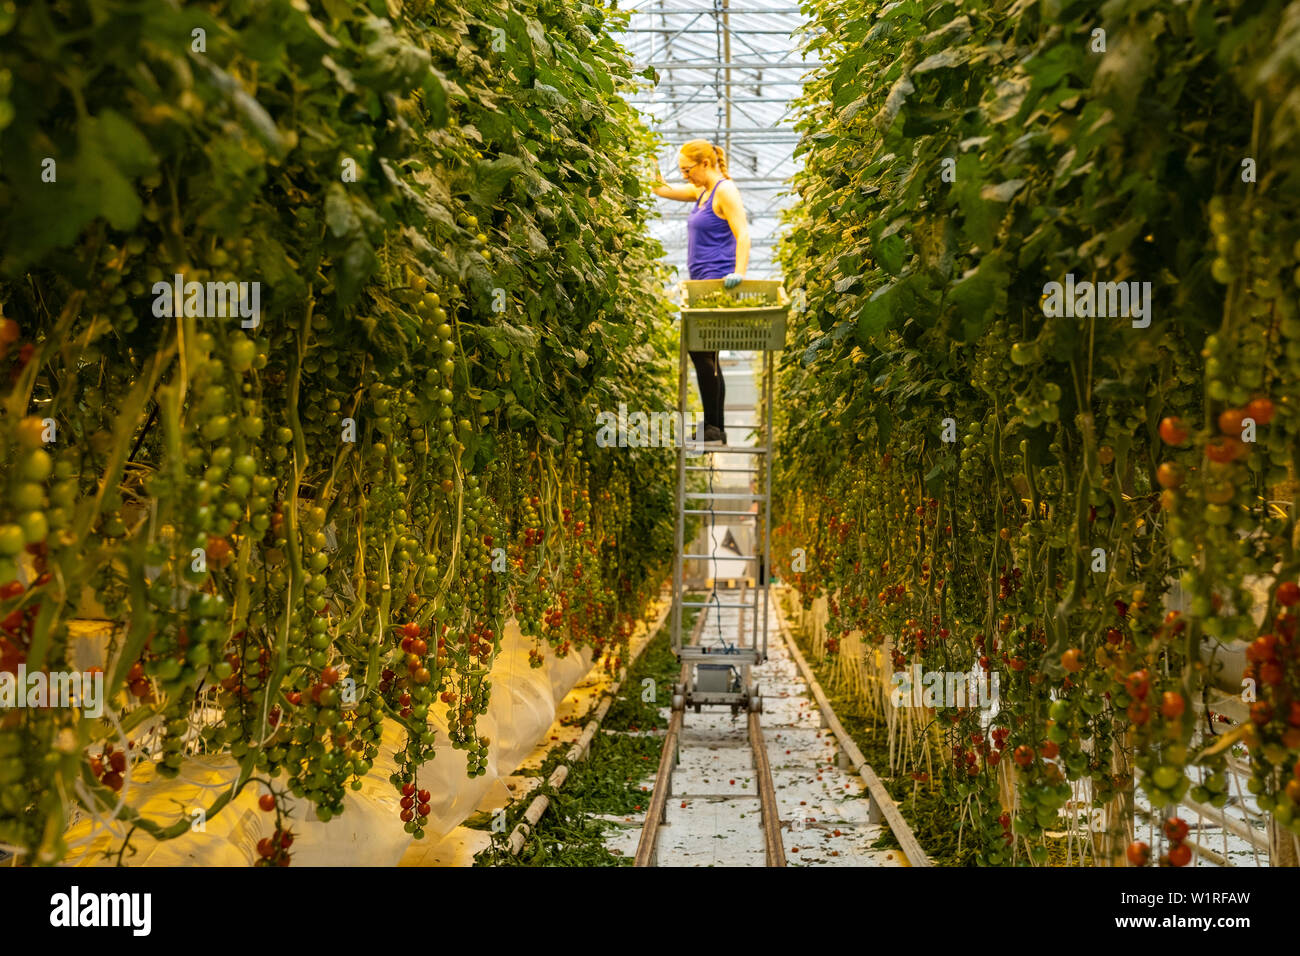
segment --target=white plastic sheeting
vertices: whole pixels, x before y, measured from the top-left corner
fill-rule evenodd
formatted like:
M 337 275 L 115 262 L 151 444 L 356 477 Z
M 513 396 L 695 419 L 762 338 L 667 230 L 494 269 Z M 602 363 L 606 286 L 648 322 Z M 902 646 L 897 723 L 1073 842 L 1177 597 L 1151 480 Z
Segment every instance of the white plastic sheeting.
M 504 633 L 502 647 L 491 674 L 492 690 L 488 710 L 479 720 L 479 733 L 491 739 L 486 774 L 467 779 L 465 753 L 450 748 L 442 706 L 431 707 L 431 725 L 438 735 L 437 755 L 419 770 L 418 784 L 432 793 L 426 839 L 440 839 L 466 819 L 503 778 L 511 774 L 541 742 L 555 718 L 557 705 L 593 666 L 589 649 L 559 660 L 549 655 L 543 668 L 530 668 L 527 657 L 533 645 L 511 620 Z M 397 769 L 396 755 L 405 745 L 405 732 L 396 722 L 386 722 L 379 754 L 359 791 L 349 790 L 344 800 L 345 812 L 327 823 L 319 821 L 309 803 L 289 798 L 289 825 L 296 837 L 292 849 L 294 865 L 396 866 L 412 840 L 400 819 L 400 796 L 387 778 Z M 215 817 L 177 839 L 160 842 L 138 830 L 131 840 L 136 852 L 122 858 L 127 865 L 180 866 L 250 866 L 257 857 L 256 843 L 274 830 L 275 814 L 259 810 L 260 785 L 251 784 Z M 229 789 L 239 770 L 232 757 L 193 757 L 175 779 L 160 778 L 147 763 L 133 769 L 128 802 L 146 818 L 166 826 L 182 818 L 193 821 L 196 813 Z M 87 820 L 68 831 L 69 865 L 112 865 L 105 852 L 115 853 L 126 830 L 119 821 L 108 826 Z

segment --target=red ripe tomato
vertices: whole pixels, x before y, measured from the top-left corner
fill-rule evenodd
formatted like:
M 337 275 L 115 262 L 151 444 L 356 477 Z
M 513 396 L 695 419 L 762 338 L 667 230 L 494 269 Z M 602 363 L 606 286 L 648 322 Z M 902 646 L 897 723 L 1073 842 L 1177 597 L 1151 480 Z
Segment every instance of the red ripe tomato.
M 1130 696 L 1140 699 L 1145 699 L 1149 690 L 1149 673 L 1144 669 L 1132 672 L 1125 680 L 1125 687 Z
M 1248 645 L 1246 652 L 1247 659 L 1252 663 L 1259 664 L 1273 659 L 1276 654 L 1276 636 L 1272 634 L 1265 634 L 1258 637 Z
M 1140 841 L 1134 841 L 1129 844 L 1126 851 L 1126 854 L 1129 864 L 1133 866 L 1146 866 L 1150 858 L 1150 848 L 1147 843 Z
M 1186 442 L 1188 438 L 1188 433 L 1184 428 L 1179 417 L 1173 416 L 1163 418 L 1159 425 L 1159 433 L 1161 438 L 1166 444 L 1175 445 L 1180 445 Z
M 1272 400 L 1266 397 L 1258 397 L 1249 402 L 1246 408 L 1246 414 L 1259 425 L 1268 425 L 1274 416 L 1275 410 Z
M 1270 704 L 1266 701 L 1255 701 L 1250 708 L 1250 716 L 1253 723 L 1261 726 L 1268 723 L 1272 718 L 1273 714 L 1273 710 Z
M 1059 753 L 1059 747 L 1054 741 L 1048 740 L 1041 744 L 1040 751 L 1043 758 L 1048 760 L 1055 759 Z
M 1300 601 L 1300 585 L 1293 581 L 1286 581 L 1278 586 L 1276 593 L 1277 600 L 1282 606 L 1289 607 L 1294 605 Z
M 1068 671 L 1072 673 L 1076 673 L 1082 669 L 1084 664 L 1084 659 L 1082 651 L 1076 648 L 1070 648 L 1063 653 L 1061 659 L 1062 666 Z
M 1175 843 L 1180 843 L 1188 837 L 1189 828 L 1187 823 L 1180 818 L 1175 817 L 1167 819 L 1164 825 L 1164 833 L 1169 840 Z
M 1136 725 L 1143 725 L 1149 721 L 1150 717 L 1150 709 L 1146 704 L 1139 701 L 1134 701 L 1127 709 L 1127 713 L 1130 719 Z
M 1294 728 L 1300 728 L 1300 701 L 1292 700 L 1289 705 L 1289 709 L 1286 721 L 1288 725 Z
M 336 683 L 339 678 L 339 674 L 336 668 L 332 667 L 325 667 L 321 673 L 321 683 L 327 686 L 331 686 Z
M 1261 683 L 1267 686 L 1275 687 L 1281 685 L 1284 681 L 1284 671 L 1282 665 L 1276 661 L 1270 660 L 1260 664 L 1259 669 L 1259 679 Z
M 1227 409 L 1218 416 L 1218 427 L 1224 435 L 1240 438 L 1243 430 L 1243 424 L 1246 414 L 1242 409 Z
M 207 539 L 207 558 L 216 566 L 223 567 L 230 563 L 233 556 L 233 549 L 225 538 L 209 535 Z
M 263 838 L 258 841 L 257 848 L 259 855 L 265 858 L 271 857 L 275 853 L 275 848 L 270 838 Z
M 1019 767 L 1026 768 L 1035 760 L 1035 753 L 1033 749 L 1027 745 L 1020 745 L 1015 750 L 1013 754 L 1013 758 Z
M 1168 859 L 1171 866 L 1176 867 L 1182 867 L 1187 865 L 1191 862 L 1192 854 L 1191 848 L 1184 844 L 1180 844 L 1171 848 L 1168 854 Z
M 1172 462 L 1163 462 L 1157 469 L 1156 476 L 1158 484 L 1164 489 L 1176 489 L 1183 483 L 1185 476 L 1184 469 L 1179 464 Z
M 1185 708 L 1185 700 L 1180 693 L 1173 691 L 1163 692 L 1160 708 L 1162 715 L 1169 719 L 1178 719 L 1183 715 Z
M 274 795 L 270 793 L 264 793 L 259 798 L 259 807 L 266 812 L 271 812 L 275 810 L 276 802 Z
M 1205 453 L 1210 460 L 1216 463 L 1227 463 L 1249 455 L 1249 446 L 1238 438 L 1220 435 L 1210 439 L 1206 446 Z

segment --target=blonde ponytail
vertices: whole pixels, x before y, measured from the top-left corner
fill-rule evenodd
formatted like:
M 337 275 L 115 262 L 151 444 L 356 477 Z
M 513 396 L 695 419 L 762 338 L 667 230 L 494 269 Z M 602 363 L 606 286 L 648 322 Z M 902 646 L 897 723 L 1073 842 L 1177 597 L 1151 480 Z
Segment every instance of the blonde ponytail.
M 724 178 L 730 179 L 725 152 L 722 147 L 715 145 L 708 141 L 700 139 L 690 141 L 683 145 L 680 150 L 681 155 L 693 163 L 706 163 L 714 166 Z
M 724 149 L 720 146 L 715 145 L 713 148 L 716 156 L 717 168 L 723 177 L 730 179 L 726 157 Z

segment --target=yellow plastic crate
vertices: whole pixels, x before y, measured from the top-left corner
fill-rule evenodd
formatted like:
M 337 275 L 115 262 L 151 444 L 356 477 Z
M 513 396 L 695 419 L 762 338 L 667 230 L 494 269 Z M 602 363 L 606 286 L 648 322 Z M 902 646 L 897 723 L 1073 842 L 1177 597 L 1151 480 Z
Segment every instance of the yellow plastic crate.
M 736 299 L 753 304 L 731 308 L 695 308 L 694 303 L 716 291 L 725 289 L 724 279 L 688 280 L 683 282 L 684 302 L 682 313 L 687 349 L 691 351 L 774 351 L 783 349 L 790 301 L 779 280 L 745 280 L 729 291 Z

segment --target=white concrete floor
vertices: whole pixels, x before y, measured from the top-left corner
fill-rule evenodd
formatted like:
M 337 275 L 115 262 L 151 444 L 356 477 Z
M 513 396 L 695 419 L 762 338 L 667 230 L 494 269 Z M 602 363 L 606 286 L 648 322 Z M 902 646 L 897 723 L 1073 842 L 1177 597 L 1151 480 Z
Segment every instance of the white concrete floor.
M 776 792 L 787 864 L 805 866 L 895 866 L 904 864 L 895 851 L 871 849 L 883 832 L 883 825 L 868 823 L 869 804 L 860 778 L 839 768 L 837 743 L 830 731 L 822 728 L 819 711 L 784 644 L 773 608 L 768 615 L 769 660 L 755 668 L 755 677 L 765 701 L 760 720 Z M 728 709 L 697 713 L 687 710 L 681 742 L 680 761 L 673 778 L 665 825 L 660 828 L 658 866 L 764 866 L 765 860 L 758 794 L 744 714 L 733 718 Z M 706 646 L 737 641 L 739 609 L 707 610 L 700 642 Z M 640 838 L 642 820 L 624 818 L 621 827 L 610 832 L 607 844 L 612 851 L 632 855 Z M 721 603 L 738 603 L 739 592 L 719 591 Z M 649 794 L 654 775 L 651 768 L 643 785 Z

